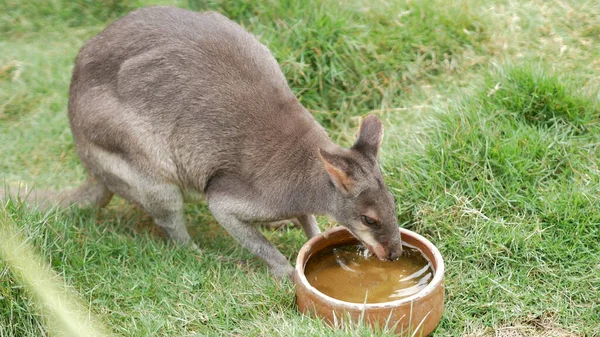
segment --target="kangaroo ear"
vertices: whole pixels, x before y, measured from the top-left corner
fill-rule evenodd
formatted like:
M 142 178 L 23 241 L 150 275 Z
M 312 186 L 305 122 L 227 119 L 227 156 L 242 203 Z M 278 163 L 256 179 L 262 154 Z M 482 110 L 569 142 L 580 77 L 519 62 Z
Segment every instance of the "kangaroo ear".
M 335 187 L 345 196 L 352 196 L 357 194 L 357 181 L 350 175 L 351 170 L 350 165 L 347 159 L 341 155 L 333 154 L 322 149 L 319 149 L 319 156 L 323 164 Z
M 365 118 L 361 124 L 358 138 L 356 142 L 352 148 L 366 154 L 371 154 L 377 156 L 378 151 L 383 138 L 384 133 L 382 124 L 378 117 L 374 115 L 370 115 Z

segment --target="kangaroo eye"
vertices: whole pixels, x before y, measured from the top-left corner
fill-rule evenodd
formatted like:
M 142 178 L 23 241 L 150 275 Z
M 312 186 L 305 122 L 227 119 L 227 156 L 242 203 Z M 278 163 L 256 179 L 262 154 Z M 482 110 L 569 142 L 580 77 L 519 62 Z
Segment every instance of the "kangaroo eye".
M 361 215 L 362 222 L 367 226 L 373 227 L 378 225 L 377 221 L 365 215 Z

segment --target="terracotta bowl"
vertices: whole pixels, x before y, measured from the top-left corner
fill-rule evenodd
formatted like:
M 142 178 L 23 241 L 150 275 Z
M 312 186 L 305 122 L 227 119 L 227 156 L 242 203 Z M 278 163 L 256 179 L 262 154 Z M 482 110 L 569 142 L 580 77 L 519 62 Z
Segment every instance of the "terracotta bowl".
M 381 303 L 371 303 L 367 304 L 346 302 L 328 296 L 320 292 L 310 284 L 305 276 L 304 268 L 309 258 L 317 252 L 327 247 L 345 244 L 353 244 L 358 242 L 349 231 L 342 227 L 336 227 L 311 238 L 301 249 L 297 258 L 294 279 L 297 304 L 301 312 L 323 319 L 333 326 L 340 326 L 350 321 L 356 323 L 360 321 L 383 328 L 387 327 L 402 336 L 427 336 L 434 330 L 441 320 L 444 307 L 444 262 L 437 248 L 429 241 L 423 237 L 411 231 L 404 229 L 400 229 L 402 241 L 421 250 L 433 265 L 434 276 L 430 283 L 418 293 L 402 299 Z

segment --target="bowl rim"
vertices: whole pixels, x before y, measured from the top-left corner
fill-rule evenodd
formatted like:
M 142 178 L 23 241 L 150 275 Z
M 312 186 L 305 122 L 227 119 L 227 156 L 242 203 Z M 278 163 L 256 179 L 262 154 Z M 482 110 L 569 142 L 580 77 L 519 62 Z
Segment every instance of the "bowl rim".
M 374 309 L 396 307 L 406 303 L 410 303 L 421 298 L 425 297 L 434 291 L 443 282 L 445 267 L 442 256 L 437 247 L 426 238 L 415 232 L 399 227 L 400 234 L 410 236 L 421 242 L 432 253 L 434 261 L 430 261 L 437 264 L 433 279 L 425 288 L 413 295 L 400 299 L 391 301 L 375 303 L 361 303 L 349 302 L 337 299 L 324 294 L 311 285 L 308 281 L 304 273 L 304 263 L 299 259 L 307 254 L 317 240 L 322 239 L 327 240 L 327 236 L 343 231 L 347 231 L 352 237 L 353 235 L 349 230 L 342 226 L 337 226 L 313 237 L 306 242 L 301 248 L 296 258 L 295 273 L 298 280 L 308 289 L 310 293 L 339 308 L 364 310 L 369 309 Z M 309 255 L 306 260 L 310 259 Z

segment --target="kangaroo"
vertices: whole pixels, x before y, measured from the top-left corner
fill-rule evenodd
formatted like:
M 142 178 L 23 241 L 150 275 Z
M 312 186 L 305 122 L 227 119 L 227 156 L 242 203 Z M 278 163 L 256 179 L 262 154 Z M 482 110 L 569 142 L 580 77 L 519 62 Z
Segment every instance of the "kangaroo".
M 373 253 L 380 259 L 396 259 L 402 251 L 393 195 L 386 188 L 378 162 L 378 153 L 383 137 L 383 125 L 374 114 L 364 118 L 355 144 L 350 148 L 343 148 L 333 143 L 325 131 L 295 97 L 271 52 L 242 27 L 216 12 L 199 13 L 173 7 L 147 7 L 129 13 L 86 42 L 76 58 L 69 94 L 68 115 L 78 154 L 87 172 L 87 180 L 82 186 L 54 197 L 54 202 L 104 207 L 115 193 L 141 206 L 173 241 L 194 246 L 184 222 L 184 202 L 204 197 L 213 216 L 240 244 L 265 261 L 274 276 L 280 278 L 292 275 L 293 266 L 260 232 L 254 224 L 296 218 L 309 239 L 320 232 L 313 214 L 326 215 L 343 225 Z

